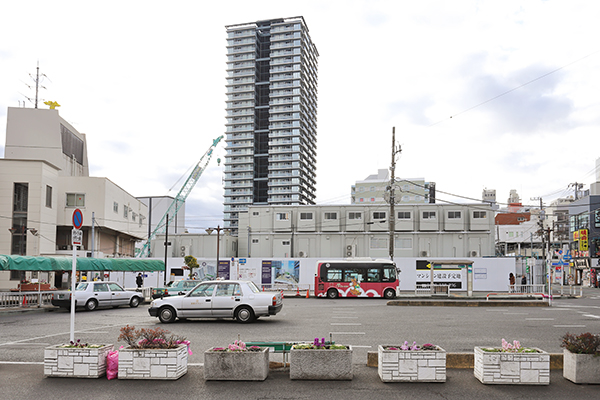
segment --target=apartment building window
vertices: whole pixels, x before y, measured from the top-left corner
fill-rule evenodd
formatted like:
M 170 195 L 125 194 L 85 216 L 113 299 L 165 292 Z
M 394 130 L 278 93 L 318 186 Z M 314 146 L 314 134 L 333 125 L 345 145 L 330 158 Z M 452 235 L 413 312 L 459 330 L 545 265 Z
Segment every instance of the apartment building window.
M 46 185 L 46 197 L 45 206 L 48 208 L 52 208 L 52 187 L 48 185 Z
M 362 213 L 360 212 L 349 212 L 348 215 L 348 219 L 351 220 L 362 220 Z
M 325 212 L 324 215 L 324 220 L 337 220 L 337 212 Z
M 373 219 L 376 220 L 382 220 L 386 219 L 386 212 L 373 212 Z
M 259 239 L 252 239 L 252 243 L 254 244 L 258 244 L 259 243 Z
M 311 212 L 304 212 L 300 213 L 300 219 L 303 220 L 312 220 L 313 218 L 313 213 Z
M 474 211 L 473 214 L 473 218 L 476 219 L 483 219 L 487 218 L 487 212 L 485 211 Z
M 116 213 L 118 213 L 118 210 L 119 206 L 117 202 L 113 202 L 113 211 Z
M 137 217 L 137 213 L 133 212 L 132 215 L 132 221 L 136 221 Z
M 436 219 L 436 212 L 434 211 L 424 211 L 422 214 L 422 219 Z
M 412 238 L 395 238 L 394 248 L 399 249 L 407 250 L 412 249 L 412 246 L 413 242 Z
M 290 244 L 290 241 L 282 241 L 282 245 L 287 246 L 291 245 Z
M 387 249 L 388 247 L 388 238 L 379 238 L 374 237 L 370 238 L 370 248 L 373 249 Z
M 448 211 L 448 219 L 460 219 L 461 217 L 461 212 L 459 211 Z
M 285 221 L 289 220 L 289 213 L 276 213 L 276 220 L 279 221 Z
M 254 216 L 259 216 L 259 212 L 254 211 L 252 214 Z
M 411 212 L 409 211 L 404 211 L 402 212 L 398 212 L 397 217 L 397 219 L 401 219 L 410 220 L 411 218 Z
M 123 213 L 123 217 L 126 218 L 128 218 L 128 214 L 129 208 L 127 205 L 124 205 L 123 209 L 124 209 Z
M 67 193 L 66 196 L 66 206 L 69 207 L 84 207 L 85 205 L 85 194 L 73 193 Z

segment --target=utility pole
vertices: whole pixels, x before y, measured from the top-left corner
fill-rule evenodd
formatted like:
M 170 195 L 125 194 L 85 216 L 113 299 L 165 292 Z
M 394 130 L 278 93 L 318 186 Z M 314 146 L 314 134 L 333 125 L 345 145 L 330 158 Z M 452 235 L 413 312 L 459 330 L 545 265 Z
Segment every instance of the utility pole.
M 396 149 L 395 134 L 395 127 L 393 127 L 392 136 L 392 157 L 390 170 L 391 174 L 389 188 L 390 209 L 389 222 L 389 252 L 390 260 L 394 261 L 393 260 L 394 256 L 394 247 L 395 242 L 394 238 L 395 228 L 395 208 L 394 208 L 396 200 L 395 197 L 395 161 L 396 155 L 402 151 L 399 145 Z
M 583 183 L 580 183 L 576 182 L 568 185 L 568 187 L 572 187 L 574 188 L 575 200 L 578 200 L 578 194 L 579 190 L 583 188 Z

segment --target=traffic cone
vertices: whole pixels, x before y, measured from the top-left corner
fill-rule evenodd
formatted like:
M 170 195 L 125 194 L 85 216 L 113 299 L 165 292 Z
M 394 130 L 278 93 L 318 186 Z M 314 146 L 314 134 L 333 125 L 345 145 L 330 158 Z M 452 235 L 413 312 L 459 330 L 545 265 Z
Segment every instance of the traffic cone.
M 309 298 L 309 289 L 307 289 L 306 296 L 306 298 Z
M 299 297 L 300 297 L 299 287 L 297 287 L 297 291 L 296 296 Z
M 27 304 L 27 300 L 25 295 L 23 298 L 22 306 L 25 307 L 29 306 Z

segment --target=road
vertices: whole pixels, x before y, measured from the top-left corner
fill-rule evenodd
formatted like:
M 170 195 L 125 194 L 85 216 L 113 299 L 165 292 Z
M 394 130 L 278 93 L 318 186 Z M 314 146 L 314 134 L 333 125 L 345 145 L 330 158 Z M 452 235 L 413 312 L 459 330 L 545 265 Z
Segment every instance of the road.
M 385 299 L 347 299 L 285 298 L 283 312 L 270 318 L 262 318 L 251 324 L 240 324 L 232 320 L 192 320 L 163 324 L 148 315 L 147 304 L 136 308 L 103 309 L 92 312 L 78 311 L 76 315 L 76 338 L 89 343 L 113 343 L 117 348 L 125 343 L 117 341 L 120 328 L 128 324 L 140 328 L 162 327 L 191 341 L 190 372 L 174 386 L 164 382 L 156 382 L 158 393 L 166 393 L 171 388 L 186 384 L 181 393 L 203 393 L 210 398 L 227 398 L 212 390 L 220 388 L 233 397 L 232 388 L 246 387 L 238 382 L 226 386 L 213 382 L 203 382 L 202 375 L 203 351 L 214 346 L 225 346 L 239 338 L 244 341 L 311 341 L 316 337 L 332 337 L 338 343 L 353 345 L 356 377 L 351 383 L 308 383 L 290 382 L 283 372 L 272 373 L 266 383 L 245 383 L 251 388 L 247 398 L 299 398 L 320 396 L 319 387 L 329 393 L 332 398 L 367 396 L 366 390 L 373 390 L 372 398 L 389 398 L 392 388 L 407 386 L 379 382 L 376 370 L 365 366 L 368 351 L 376 351 L 378 344 L 397 344 L 405 342 L 434 343 L 451 352 L 472 352 L 474 346 L 499 346 L 501 339 L 518 340 L 526 347 L 537 347 L 552 353 L 561 352 L 560 341 L 563 333 L 600 332 L 600 298 L 554 300 L 553 307 L 512 307 L 508 308 L 466 307 L 410 307 L 388 306 Z M 0 314 L 0 386 L 14 389 L 13 393 L 18 393 L 18 379 L 25 381 L 33 378 L 36 386 L 50 388 L 70 382 L 80 389 L 106 386 L 106 380 L 84 383 L 74 379 L 43 379 L 43 347 L 68 342 L 70 314 L 62 310 L 46 312 Z M 558 372 L 553 372 L 550 397 L 547 388 L 514 389 L 505 387 L 493 389 L 480 384 L 472 377 L 472 370 L 448 370 L 448 383 L 413 385 L 405 398 L 426 398 L 437 393 L 455 393 L 446 398 L 478 398 L 480 392 L 490 398 L 504 398 L 515 390 L 532 398 L 552 398 L 564 389 L 563 398 L 593 398 L 600 395 L 600 386 L 583 387 L 567 383 Z M 110 382 L 122 390 L 142 389 L 147 383 L 130 382 L 129 386 Z M 287 390 L 297 391 L 287 396 Z M 340 395 L 333 395 L 339 387 Z M 27 396 L 34 396 L 34 392 L 27 392 Z

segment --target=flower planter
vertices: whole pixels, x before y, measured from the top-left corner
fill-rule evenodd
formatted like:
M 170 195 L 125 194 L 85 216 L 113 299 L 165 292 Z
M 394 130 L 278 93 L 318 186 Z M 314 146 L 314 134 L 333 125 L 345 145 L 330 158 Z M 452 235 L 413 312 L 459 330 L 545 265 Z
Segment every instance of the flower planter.
M 475 347 L 474 352 L 474 376 L 484 384 L 513 384 L 536 385 L 548 385 L 550 382 L 550 355 L 542 350 L 536 349 L 537 353 L 490 352 L 484 350 L 480 347 Z
M 269 348 L 262 348 L 258 351 L 213 351 L 207 350 L 204 354 L 204 376 L 205 380 L 229 380 L 252 381 L 263 381 L 267 378 L 269 371 Z
M 382 345 L 378 345 L 378 372 L 380 379 L 384 382 L 446 382 L 446 351 L 438 346 L 438 350 L 390 350 L 386 347 L 395 347 L 400 348 L 400 346 Z
M 566 349 L 563 349 L 563 377 L 577 384 L 600 384 L 600 356 L 595 356 L 592 354 L 581 354 L 573 353 Z
M 347 345 L 347 349 L 296 349 L 292 348 L 290 351 L 290 378 L 294 380 L 352 380 L 353 376 L 352 365 L 352 347 Z
M 146 379 L 169 380 L 175 380 L 187 373 L 188 355 L 188 349 L 187 345 L 183 344 L 175 348 L 169 349 L 133 349 L 125 348 L 119 350 L 118 379 Z
M 96 348 L 68 347 L 62 347 L 58 345 L 45 348 L 44 353 L 44 375 L 52 377 L 98 378 L 106 374 L 107 358 L 108 353 L 115 347 L 111 344 Z

